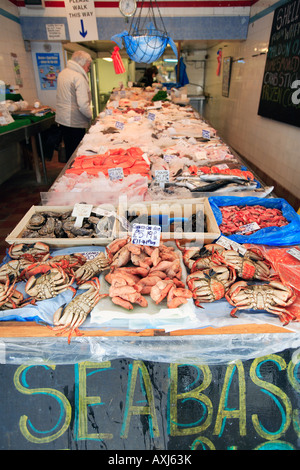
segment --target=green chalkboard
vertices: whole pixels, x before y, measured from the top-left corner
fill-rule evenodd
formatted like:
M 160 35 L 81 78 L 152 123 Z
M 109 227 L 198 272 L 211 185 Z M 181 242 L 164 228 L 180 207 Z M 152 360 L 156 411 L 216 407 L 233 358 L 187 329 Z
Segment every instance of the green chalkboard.
M 274 15 L 264 73 L 258 112 L 259 115 L 296 126 L 300 127 L 300 0 L 293 0 L 281 6 L 275 10 Z

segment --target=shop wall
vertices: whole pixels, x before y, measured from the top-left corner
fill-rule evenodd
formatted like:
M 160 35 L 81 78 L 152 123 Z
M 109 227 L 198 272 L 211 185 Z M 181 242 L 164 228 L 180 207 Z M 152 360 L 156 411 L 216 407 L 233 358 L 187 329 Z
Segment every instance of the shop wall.
M 205 92 L 209 95 L 205 107 L 205 118 L 215 126 L 224 140 L 262 172 L 278 183 L 282 198 L 286 197 L 284 193 L 286 190 L 292 194 L 292 200 L 300 199 L 300 166 L 299 162 L 300 128 L 257 115 L 268 46 L 273 17 L 273 11 L 265 15 L 257 15 L 249 25 L 247 40 L 234 42 L 224 42 L 208 50 L 208 59 L 206 65 Z M 217 53 L 220 48 L 223 58 L 229 56 L 233 58 L 229 92 L 229 97 L 222 96 L 222 70 L 217 76 Z
M 119 87 L 120 82 L 123 82 L 124 86 L 127 86 L 128 66 L 128 59 L 123 58 L 122 60 L 126 71 L 124 74 L 115 74 L 113 62 L 109 62 L 101 58 L 96 59 L 97 73 L 98 78 L 99 82 L 100 93 L 110 93 L 115 87 Z
M 7 84 L 17 86 L 20 82 L 20 93 L 25 101 L 26 100 L 30 105 L 36 97 L 36 86 L 30 52 L 26 52 L 18 15 L 18 8 L 7 0 L 1 0 L 0 5 L 0 78 Z M 0 184 L 10 177 L 21 168 L 22 162 L 20 147 L 18 143 L 15 143 L 0 149 Z M 15 63 L 11 55 L 14 54 Z M 18 67 L 18 74 L 15 72 Z
M 4 81 L 6 84 L 17 85 L 16 72 L 15 74 L 14 65 L 11 54 L 15 54 L 19 67 L 22 84 L 20 88 L 20 92 L 24 100 L 31 104 L 36 97 L 36 85 L 30 51 L 26 51 L 22 34 L 19 18 L 18 8 L 7 0 L 1 0 L 0 5 L 0 20 L 1 24 L 0 33 L 0 79 Z

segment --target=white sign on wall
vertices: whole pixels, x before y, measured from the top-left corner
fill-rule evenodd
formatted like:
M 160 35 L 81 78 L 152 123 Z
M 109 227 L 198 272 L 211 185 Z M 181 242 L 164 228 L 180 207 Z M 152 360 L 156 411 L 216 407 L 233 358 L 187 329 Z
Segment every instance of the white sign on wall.
M 61 23 L 62 24 L 46 24 L 47 38 L 49 41 L 54 40 L 66 40 L 65 25 Z
M 94 0 L 65 0 L 65 5 L 70 36 L 70 42 L 78 42 L 94 40 L 98 40 L 98 34 L 95 8 L 94 4 Z

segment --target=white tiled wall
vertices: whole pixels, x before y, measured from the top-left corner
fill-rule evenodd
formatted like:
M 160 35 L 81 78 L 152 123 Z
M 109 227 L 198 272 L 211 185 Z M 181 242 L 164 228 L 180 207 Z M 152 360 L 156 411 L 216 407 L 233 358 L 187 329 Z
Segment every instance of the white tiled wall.
M 4 81 L 7 84 L 16 85 L 16 82 L 11 53 L 16 53 L 20 69 L 23 85 L 20 89 L 21 94 L 25 100 L 32 104 L 37 97 L 36 85 L 33 68 L 31 54 L 30 52 L 26 52 L 22 35 L 20 24 L 0 14 L 0 79 Z M 18 18 L 18 8 L 7 0 L 0 0 L 0 8 L 13 15 Z
M 273 17 L 273 12 L 249 24 L 248 39 L 243 42 L 224 42 L 208 50 L 209 58 L 206 65 L 205 92 L 211 94 L 205 106 L 205 116 L 217 129 L 226 142 L 267 174 L 297 197 L 300 197 L 300 128 L 262 117 L 257 114 L 266 58 L 266 54 L 262 54 L 268 47 L 270 33 Z M 222 47 L 222 54 L 223 58 L 227 56 L 233 57 L 229 97 L 222 97 L 222 69 L 219 77 L 216 75 L 217 63 L 217 50 Z M 237 59 L 244 58 L 244 63 L 238 63 Z

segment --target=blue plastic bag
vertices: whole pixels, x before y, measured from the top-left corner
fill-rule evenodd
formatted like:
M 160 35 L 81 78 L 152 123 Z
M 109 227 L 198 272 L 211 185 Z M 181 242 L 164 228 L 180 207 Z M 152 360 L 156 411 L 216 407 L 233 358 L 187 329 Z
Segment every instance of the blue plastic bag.
M 275 208 L 281 210 L 284 217 L 288 220 L 289 224 L 282 227 L 268 227 L 258 230 L 250 235 L 232 234 L 234 235 L 226 235 L 226 237 L 240 244 L 247 243 L 260 244 L 276 246 L 283 246 L 300 244 L 300 217 L 292 207 L 284 199 L 278 198 L 237 197 L 225 196 L 221 196 L 217 197 L 211 197 L 208 199 L 215 217 L 218 225 L 222 224 L 222 213 L 218 207 L 235 205 L 240 206 L 251 205 L 259 205 L 270 208 Z

